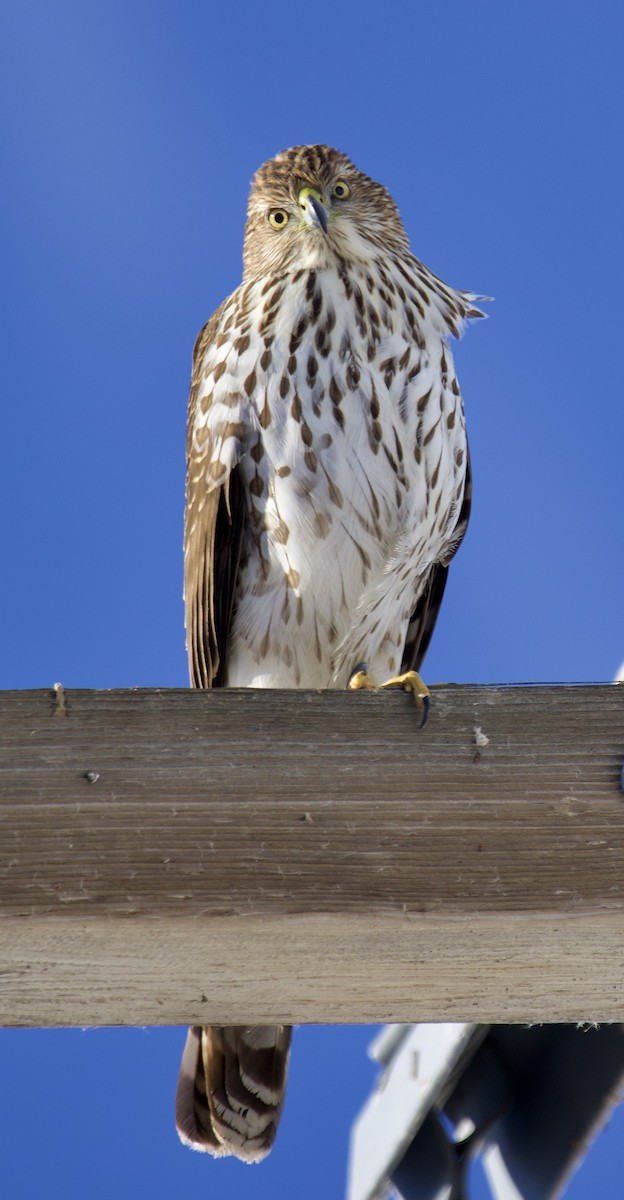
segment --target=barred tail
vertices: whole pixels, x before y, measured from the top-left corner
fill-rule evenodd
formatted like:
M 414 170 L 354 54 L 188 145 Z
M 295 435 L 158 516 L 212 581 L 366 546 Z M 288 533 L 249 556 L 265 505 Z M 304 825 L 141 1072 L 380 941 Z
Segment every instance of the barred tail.
M 181 1140 L 192 1148 L 207 1151 L 216 1157 L 233 1155 L 248 1163 L 261 1161 L 269 1152 L 274 1142 L 284 1102 L 292 1028 L 288 1026 L 226 1027 L 190 1027 L 182 1060 L 176 1097 L 176 1125 Z

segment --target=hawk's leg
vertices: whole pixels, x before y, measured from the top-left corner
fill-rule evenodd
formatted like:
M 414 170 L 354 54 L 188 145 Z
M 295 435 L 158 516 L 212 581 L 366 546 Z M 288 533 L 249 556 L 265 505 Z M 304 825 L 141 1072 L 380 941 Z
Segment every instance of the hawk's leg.
M 411 670 L 392 678 L 379 685 L 379 688 L 400 687 L 404 690 L 412 692 L 418 707 L 422 709 L 421 729 L 425 724 L 430 710 L 430 692 L 416 671 Z M 378 690 L 378 686 L 374 682 L 368 672 L 367 663 L 362 662 L 355 667 L 348 680 L 348 688 L 352 690 Z

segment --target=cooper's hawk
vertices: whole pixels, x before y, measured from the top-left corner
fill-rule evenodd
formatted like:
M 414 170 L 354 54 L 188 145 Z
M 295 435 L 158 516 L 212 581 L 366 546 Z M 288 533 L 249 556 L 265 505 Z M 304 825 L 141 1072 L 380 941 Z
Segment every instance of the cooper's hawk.
M 243 284 L 214 312 L 195 345 L 188 419 L 185 596 L 191 680 L 194 687 L 228 686 L 338 688 L 400 679 L 423 697 L 427 692 L 416 673 L 428 646 L 445 587 L 448 565 L 465 532 L 470 508 L 470 469 L 462 403 L 447 339 L 458 335 L 466 318 L 481 316 L 473 294 L 449 288 L 413 256 L 395 204 L 385 188 L 358 171 L 344 154 L 320 144 L 285 150 L 257 171 L 251 190 L 245 236 Z M 177 1122 L 183 1141 L 209 1152 L 258 1162 L 272 1146 L 283 1101 L 291 1029 L 282 1027 L 194 1027 L 189 1034 L 178 1087 Z

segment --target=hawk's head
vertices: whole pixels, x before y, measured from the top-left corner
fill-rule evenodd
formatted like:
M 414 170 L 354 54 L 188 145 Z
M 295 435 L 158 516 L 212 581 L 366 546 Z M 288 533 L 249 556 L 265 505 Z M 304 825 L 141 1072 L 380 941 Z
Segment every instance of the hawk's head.
M 406 253 L 408 242 L 396 205 L 385 188 L 359 171 L 343 153 L 323 145 L 299 146 L 283 151 L 260 168 L 254 177 L 250 194 L 244 248 L 245 278 L 330 266 L 338 260 L 366 262 L 389 253 Z

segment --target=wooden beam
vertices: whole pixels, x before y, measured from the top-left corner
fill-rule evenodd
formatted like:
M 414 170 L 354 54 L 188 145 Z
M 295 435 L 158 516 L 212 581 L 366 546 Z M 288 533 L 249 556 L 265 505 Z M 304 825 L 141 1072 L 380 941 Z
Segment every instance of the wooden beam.
M 624 755 L 624 686 L 436 687 L 428 725 L 421 731 L 412 698 L 402 693 L 147 690 L 0 693 L 0 1023 L 11 1025 L 369 1021 L 611 1021 L 624 1019 L 624 797 L 619 783 Z

